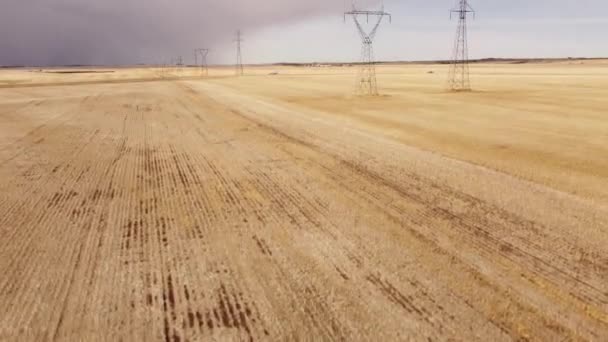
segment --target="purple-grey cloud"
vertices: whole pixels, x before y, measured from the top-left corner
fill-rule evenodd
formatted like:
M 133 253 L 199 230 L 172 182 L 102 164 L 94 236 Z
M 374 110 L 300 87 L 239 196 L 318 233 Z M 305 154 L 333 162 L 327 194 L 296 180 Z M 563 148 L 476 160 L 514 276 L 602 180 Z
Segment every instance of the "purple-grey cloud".
M 151 63 L 189 52 L 193 47 L 210 46 L 230 39 L 236 29 L 253 30 L 272 24 L 304 19 L 311 16 L 332 13 L 339 14 L 344 8 L 346 0 L 128 0 L 4 0 L 0 16 L 0 65 L 55 65 L 78 64 L 126 64 L 142 62 Z

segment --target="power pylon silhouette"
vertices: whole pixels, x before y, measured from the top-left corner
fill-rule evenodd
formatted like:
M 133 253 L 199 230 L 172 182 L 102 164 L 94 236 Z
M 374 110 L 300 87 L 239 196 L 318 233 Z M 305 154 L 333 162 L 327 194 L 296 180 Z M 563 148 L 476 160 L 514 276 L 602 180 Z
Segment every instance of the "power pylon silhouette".
M 195 50 L 195 65 L 198 66 L 198 60 L 197 56 L 200 55 L 201 57 L 201 65 L 200 63 L 201 69 L 201 74 L 204 76 L 208 76 L 208 70 L 207 57 L 209 53 L 209 49 L 200 48 Z
M 235 41 L 237 45 L 237 51 L 236 72 L 236 76 L 240 76 L 244 75 L 244 70 L 242 61 L 241 44 L 243 41 L 242 36 L 242 32 L 238 29 L 237 34 Z
M 373 46 L 373 42 L 379 27 L 384 17 L 387 15 L 392 22 L 392 16 L 384 10 L 384 4 L 380 11 L 357 10 L 354 3 L 351 11 L 344 13 L 344 20 L 346 20 L 346 16 L 352 16 L 362 42 L 360 67 L 358 73 L 356 88 L 356 93 L 360 95 L 365 95 L 378 96 L 378 91 Z M 359 19 L 360 16 L 364 16 L 369 24 L 369 16 L 376 17 L 376 22 L 371 31 L 367 32 Z
M 469 5 L 468 0 L 457 0 L 456 8 L 452 9 L 450 12 L 450 19 L 454 13 L 458 13 L 458 25 L 454 44 L 452 60 L 449 71 L 448 88 L 453 91 L 470 91 L 471 89 L 469 71 L 468 40 L 467 33 L 467 17 L 469 13 L 475 14 L 473 8 Z

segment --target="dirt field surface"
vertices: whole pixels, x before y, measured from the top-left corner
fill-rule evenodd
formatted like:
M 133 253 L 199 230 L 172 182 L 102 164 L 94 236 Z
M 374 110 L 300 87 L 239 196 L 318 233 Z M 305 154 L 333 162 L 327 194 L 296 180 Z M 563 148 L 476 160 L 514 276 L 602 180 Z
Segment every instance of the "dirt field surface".
M 381 66 L 378 78 L 383 96 L 371 99 L 352 96 L 355 71 L 352 67 L 303 68 L 269 67 L 249 69 L 247 77 L 229 77 L 230 70 L 211 70 L 209 78 L 200 79 L 193 70 L 175 71 L 164 80 L 155 69 L 123 69 L 100 73 L 48 73 L 38 70 L 0 70 L 0 341 L 405 341 L 608 340 L 608 63 L 599 61 L 532 64 L 481 64 L 472 66 L 473 93 L 446 93 L 446 68 L 438 65 Z

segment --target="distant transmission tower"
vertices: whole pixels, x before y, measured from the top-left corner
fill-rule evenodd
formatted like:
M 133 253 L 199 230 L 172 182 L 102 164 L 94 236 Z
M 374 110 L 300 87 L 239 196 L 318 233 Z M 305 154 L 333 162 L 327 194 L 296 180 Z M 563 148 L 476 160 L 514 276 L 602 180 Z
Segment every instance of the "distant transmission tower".
M 373 41 L 380 25 L 384 17 L 387 15 L 392 22 L 392 18 L 390 14 L 384 11 L 384 4 L 380 11 L 375 11 L 357 10 L 354 3 L 351 11 L 345 12 L 344 16 L 345 20 L 348 15 L 352 16 L 355 24 L 362 40 L 362 51 L 361 62 L 358 74 L 356 89 L 356 92 L 360 95 L 369 95 L 374 96 L 378 95 L 377 83 L 373 47 Z M 369 33 L 365 30 L 359 19 L 359 16 L 365 16 L 368 23 L 369 23 L 369 16 L 376 17 L 376 23 Z
M 178 56 L 176 59 L 176 63 L 177 69 L 176 67 L 176 72 L 179 71 L 181 73 L 183 69 L 183 58 L 182 56 Z
M 244 75 L 244 70 L 242 61 L 241 44 L 243 42 L 242 35 L 241 31 L 239 30 L 238 29 L 237 34 L 235 41 L 237 45 L 237 51 L 236 72 L 236 76 L 240 76 Z
M 209 49 L 204 49 L 200 48 L 202 49 L 196 49 L 195 52 L 195 64 L 198 68 L 198 55 L 202 56 L 201 57 L 201 65 L 200 63 L 201 69 L 201 74 L 205 76 L 208 76 L 208 70 L 207 57 L 209 53 Z
M 459 18 L 458 26 L 455 40 L 452 60 L 449 72 L 448 87 L 453 91 L 471 91 L 469 72 L 468 39 L 467 38 L 467 17 L 469 13 L 476 14 L 472 7 L 468 4 L 468 0 L 457 0 L 456 8 L 452 9 L 450 13 L 451 18 L 453 13 L 457 13 Z

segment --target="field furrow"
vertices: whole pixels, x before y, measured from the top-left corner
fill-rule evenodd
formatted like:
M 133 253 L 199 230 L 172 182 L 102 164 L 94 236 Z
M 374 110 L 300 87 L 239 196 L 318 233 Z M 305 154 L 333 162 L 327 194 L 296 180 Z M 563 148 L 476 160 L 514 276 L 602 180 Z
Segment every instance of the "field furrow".
M 481 142 L 459 141 L 452 125 L 462 125 L 461 118 L 451 116 L 436 124 L 446 131 L 445 143 L 431 138 L 430 128 L 414 130 L 428 121 L 411 101 L 409 115 L 390 117 L 376 110 L 396 99 L 390 96 L 338 107 L 343 98 L 322 95 L 329 91 L 316 74 L 280 93 L 280 84 L 258 75 L 251 78 L 269 81 L 268 89 L 260 89 L 248 79 L 199 79 L 109 83 L 97 82 L 0 89 L 0 188 L 0 305 L 0 340 L 268 341 L 311 340 L 327 341 L 412 340 L 516 341 L 523 340 L 604 340 L 608 333 L 608 207 L 604 200 L 606 188 L 591 186 L 605 174 L 580 167 L 572 174 L 589 171 L 579 194 L 566 176 L 547 181 L 488 157 L 482 160 L 458 148 Z M 557 108 L 543 98 L 537 98 L 537 118 L 520 121 L 521 145 L 502 149 L 532 147 L 530 134 L 539 131 L 538 120 Z M 473 126 L 490 125 L 506 107 L 524 111 L 523 104 L 498 104 L 481 97 L 475 106 L 496 109 L 496 117 L 475 119 Z M 579 132 L 567 133 L 560 126 L 565 118 L 559 118 L 542 139 L 580 139 Z M 557 175 L 570 160 L 559 161 L 537 160 L 528 162 Z M 585 120 L 597 120 L 592 104 L 585 104 Z M 595 133 L 594 142 L 581 141 L 600 151 L 603 138 Z M 468 99 L 436 95 L 448 103 L 466 103 Z M 391 95 L 415 102 L 417 94 Z M 604 162 L 588 160 L 588 168 Z M 545 156 L 556 152 L 548 146 Z M 588 132 L 600 132 L 601 124 Z

